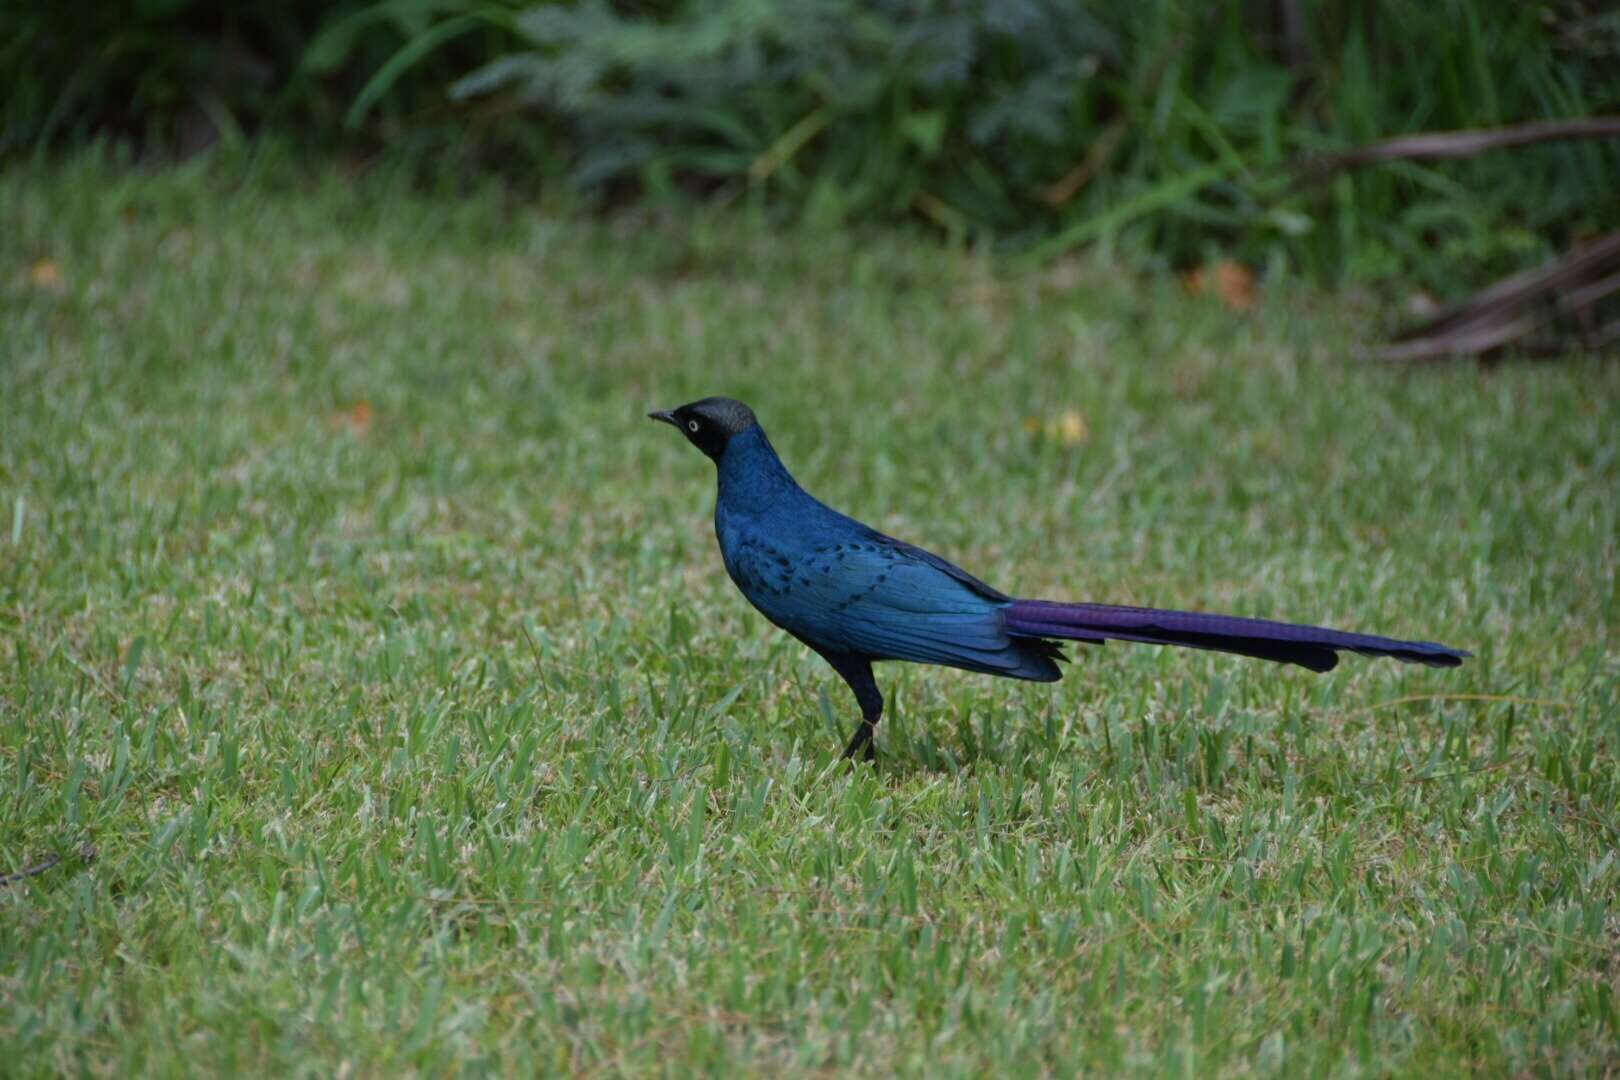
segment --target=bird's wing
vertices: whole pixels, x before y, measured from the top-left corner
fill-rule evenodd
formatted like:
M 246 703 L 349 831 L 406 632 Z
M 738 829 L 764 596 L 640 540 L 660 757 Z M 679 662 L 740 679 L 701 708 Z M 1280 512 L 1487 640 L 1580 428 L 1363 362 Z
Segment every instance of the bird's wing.
M 920 561 L 946 574 L 984 598 L 1000 602 L 1008 602 L 1011 598 L 942 557 L 923 549 L 880 533 L 872 532 L 873 538 L 903 554 Z
M 738 552 L 736 577 L 744 592 L 771 620 L 815 646 L 837 651 L 854 651 L 876 658 L 940 664 L 997 674 L 1049 678 L 1050 661 L 1034 656 L 1027 643 L 1009 638 L 1001 612 L 1002 596 L 939 558 L 873 533 L 848 540 L 808 546 L 792 556 L 758 547 Z

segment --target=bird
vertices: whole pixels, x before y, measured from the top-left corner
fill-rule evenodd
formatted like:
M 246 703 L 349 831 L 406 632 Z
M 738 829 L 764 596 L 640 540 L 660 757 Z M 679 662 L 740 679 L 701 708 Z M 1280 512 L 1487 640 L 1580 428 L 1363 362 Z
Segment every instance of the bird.
M 647 416 L 675 427 L 715 464 L 717 476 L 714 527 L 725 569 L 745 598 L 768 620 L 819 654 L 850 687 L 862 717 L 841 757 L 875 760 L 874 734 L 885 704 L 871 668 L 875 661 L 904 661 L 945 666 L 999 677 L 1040 682 L 1060 680 L 1061 642 L 1095 645 L 1118 641 L 1211 650 L 1301 666 L 1319 674 L 1335 668 L 1340 651 L 1446 668 L 1459 666 L 1470 653 L 1442 645 L 1251 618 L 1152 608 L 1016 598 L 1002 592 L 936 554 L 884 534 L 823 504 L 796 483 L 748 405 L 728 397 L 709 397 Z

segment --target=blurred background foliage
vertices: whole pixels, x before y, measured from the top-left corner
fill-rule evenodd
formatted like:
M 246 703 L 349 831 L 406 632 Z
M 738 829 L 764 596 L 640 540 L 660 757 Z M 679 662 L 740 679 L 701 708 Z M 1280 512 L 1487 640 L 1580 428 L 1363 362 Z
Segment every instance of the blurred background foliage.
M 502 0 L 291 0 L 269 5 L 172 0 L 111 4 L 22 4 L 0 53 L 0 156 L 40 154 L 106 139 L 145 157 L 184 154 L 268 134 L 357 163 L 397 155 L 433 178 L 459 182 L 493 173 L 519 185 L 565 185 L 607 205 L 741 199 L 815 227 L 847 221 L 916 221 L 956 238 L 1054 254 L 1098 242 L 1178 270 L 1221 258 L 1296 271 L 1322 283 L 1422 288 L 1446 298 L 1620 224 L 1620 138 L 1566 141 L 1442 162 L 1399 161 L 1300 183 L 1299 161 L 1396 135 L 1620 113 L 1620 9 L 1602 0 L 1250 0 L 1222 5 L 1179 0 L 671 0 L 566 3 Z

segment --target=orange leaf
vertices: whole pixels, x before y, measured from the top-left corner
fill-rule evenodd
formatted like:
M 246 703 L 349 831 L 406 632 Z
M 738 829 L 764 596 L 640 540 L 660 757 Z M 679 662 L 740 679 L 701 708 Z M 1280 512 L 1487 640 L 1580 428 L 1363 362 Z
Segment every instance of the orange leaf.
M 1209 266 L 1199 266 L 1185 273 L 1182 278 L 1184 287 L 1193 295 L 1203 295 L 1207 292 L 1213 292 L 1226 307 L 1232 310 L 1246 310 L 1253 306 L 1255 295 L 1255 282 L 1253 273 L 1244 265 L 1232 260 L 1220 260 Z
M 1215 265 L 1215 285 L 1222 302 L 1231 310 L 1246 310 L 1253 306 L 1255 286 L 1253 273 L 1241 263 L 1223 259 Z
M 50 258 L 40 258 L 31 265 L 28 272 L 29 282 L 36 287 L 55 291 L 60 289 L 63 284 L 63 278 L 58 264 Z
M 328 419 L 332 427 L 345 429 L 355 436 L 364 436 L 370 431 L 374 417 L 374 409 L 369 401 L 362 399 Z

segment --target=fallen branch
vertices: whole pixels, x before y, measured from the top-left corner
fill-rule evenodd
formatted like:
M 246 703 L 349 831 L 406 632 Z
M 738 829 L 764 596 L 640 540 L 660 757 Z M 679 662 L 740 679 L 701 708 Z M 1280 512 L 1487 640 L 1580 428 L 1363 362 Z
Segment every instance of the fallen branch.
M 1082 160 L 1060 179 L 1042 190 L 1040 196 L 1042 200 L 1055 209 L 1066 205 L 1082 187 L 1098 172 L 1121 141 L 1128 128 L 1124 117 L 1118 117 L 1108 125 L 1092 143 Z
M 1396 137 L 1345 152 L 1308 158 L 1293 167 L 1300 174 L 1294 185 L 1295 189 L 1323 181 L 1343 171 L 1396 160 L 1439 160 L 1471 157 L 1491 150 L 1506 149 L 1565 139 L 1620 136 L 1620 115 L 1533 122 L 1503 128 L 1423 133 Z
M 41 862 L 22 870 L 0 876 L 0 887 L 7 886 L 34 876 L 42 874 L 53 868 L 61 862 L 60 856 L 52 855 Z
M 54 868 L 62 862 L 61 856 L 53 854 L 38 863 L 18 871 L 0 875 L 0 887 L 5 887 L 45 873 Z M 95 848 L 87 845 L 78 854 L 87 861 L 93 860 L 96 854 Z
M 1539 323 L 1543 308 L 1576 313 L 1589 312 L 1593 304 L 1620 289 L 1620 230 L 1573 249 L 1543 266 L 1510 275 L 1424 323 L 1398 334 L 1390 343 L 1373 353 L 1379 359 L 1389 361 L 1423 360 L 1484 353 L 1513 344 L 1526 342 Z M 1577 340 L 1588 348 L 1603 349 L 1615 341 L 1620 328 L 1612 322 L 1595 331 L 1577 335 Z M 1547 346 L 1539 344 L 1534 351 L 1543 351 Z

